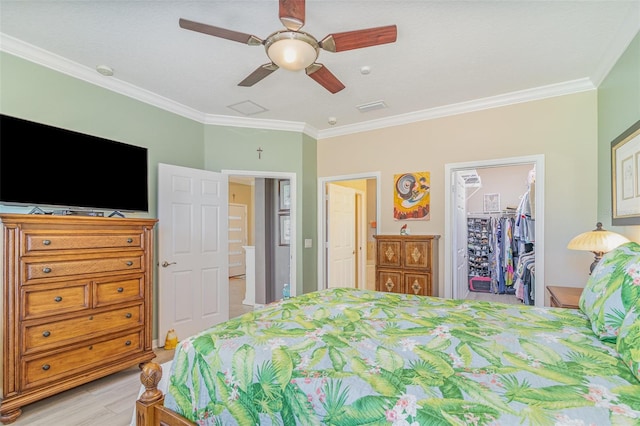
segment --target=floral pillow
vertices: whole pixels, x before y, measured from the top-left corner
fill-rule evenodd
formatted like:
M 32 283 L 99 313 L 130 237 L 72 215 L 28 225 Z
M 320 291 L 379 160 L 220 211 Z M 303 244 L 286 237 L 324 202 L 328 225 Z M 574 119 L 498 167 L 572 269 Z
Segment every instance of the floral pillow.
M 594 269 L 584 289 L 579 301 L 580 308 L 590 320 L 593 331 L 601 340 L 607 340 L 615 342 L 620 331 L 621 326 L 627 314 L 640 297 L 640 244 L 628 242 L 605 254 Z
M 616 348 L 621 358 L 629 367 L 634 376 L 640 380 L 640 298 L 638 298 L 635 305 L 627 314 L 621 326 L 619 335 L 616 344 Z

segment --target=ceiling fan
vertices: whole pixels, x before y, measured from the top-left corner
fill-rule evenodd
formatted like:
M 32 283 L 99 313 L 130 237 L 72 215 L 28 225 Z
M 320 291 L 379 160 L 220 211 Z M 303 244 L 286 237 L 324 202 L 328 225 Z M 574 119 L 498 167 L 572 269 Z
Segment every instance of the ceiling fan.
M 270 62 L 260 66 L 237 85 L 247 87 L 252 86 L 266 77 L 279 68 L 283 68 L 295 71 L 305 69 L 306 74 L 332 93 L 336 93 L 346 87 L 323 64 L 316 62 L 320 49 L 331 52 L 339 52 L 395 42 L 397 37 L 397 30 L 396 25 L 385 26 L 330 34 L 318 42 L 313 36 L 300 30 L 305 22 L 305 0 L 279 0 L 279 18 L 286 29 L 274 32 L 263 40 L 256 36 L 181 18 L 178 23 L 180 27 L 186 29 L 254 46 L 263 45 L 269 58 Z

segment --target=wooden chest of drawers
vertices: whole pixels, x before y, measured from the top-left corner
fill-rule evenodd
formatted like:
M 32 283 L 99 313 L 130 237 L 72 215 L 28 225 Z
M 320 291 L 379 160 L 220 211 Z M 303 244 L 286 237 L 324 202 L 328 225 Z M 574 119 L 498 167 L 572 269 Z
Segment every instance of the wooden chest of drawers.
M 66 216 L 1 214 L 3 244 L 2 269 L 3 273 L 2 400 L 0 404 L 0 421 L 6 424 L 15 421 L 21 413 L 22 406 L 104 376 L 151 360 L 155 356 L 152 349 L 152 308 L 153 228 L 157 220 Z
M 438 235 L 376 235 L 376 290 L 380 291 L 431 296 L 434 295 L 433 288 L 438 282 Z

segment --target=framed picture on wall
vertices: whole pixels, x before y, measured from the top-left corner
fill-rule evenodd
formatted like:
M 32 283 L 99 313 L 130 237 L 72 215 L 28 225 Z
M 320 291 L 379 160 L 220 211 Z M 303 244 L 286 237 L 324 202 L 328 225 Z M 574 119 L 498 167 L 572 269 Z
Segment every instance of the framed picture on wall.
M 281 246 L 286 246 L 290 245 L 290 234 L 291 236 L 290 227 L 290 216 L 287 214 L 283 214 L 279 216 L 279 235 L 280 233 L 279 244 Z
M 494 193 L 490 194 L 484 194 L 484 213 L 491 213 L 500 212 L 500 193 Z
M 640 225 L 640 121 L 637 122 L 611 142 L 612 202 L 612 224 L 616 226 L 635 225 Z
M 279 180 L 279 209 L 282 213 L 282 211 L 289 211 L 290 209 L 291 198 L 290 195 L 290 180 Z

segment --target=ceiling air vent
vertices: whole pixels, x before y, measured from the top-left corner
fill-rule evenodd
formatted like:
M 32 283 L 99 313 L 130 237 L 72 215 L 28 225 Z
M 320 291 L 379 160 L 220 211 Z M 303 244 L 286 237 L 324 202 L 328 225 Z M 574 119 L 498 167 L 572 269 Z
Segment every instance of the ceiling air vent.
M 374 110 L 387 108 L 387 106 L 384 101 L 380 100 L 376 101 L 358 105 L 355 107 L 361 112 L 368 112 Z
M 242 102 L 226 106 L 229 108 L 246 116 L 250 116 L 268 111 L 267 109 L 249 100 L 247 100 Z
M 475 169 L 470 170 L 465 170 L 459 172 L 461 176 L 465 182 L 465 187 L 476 187 L 478 188 L 482 186 L 480 177 Z

